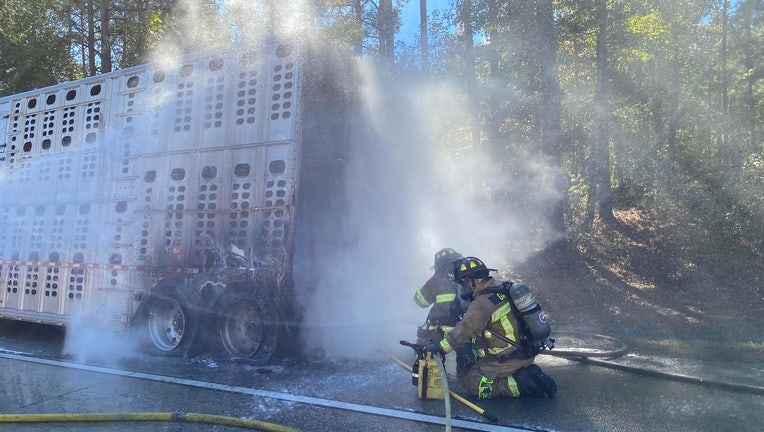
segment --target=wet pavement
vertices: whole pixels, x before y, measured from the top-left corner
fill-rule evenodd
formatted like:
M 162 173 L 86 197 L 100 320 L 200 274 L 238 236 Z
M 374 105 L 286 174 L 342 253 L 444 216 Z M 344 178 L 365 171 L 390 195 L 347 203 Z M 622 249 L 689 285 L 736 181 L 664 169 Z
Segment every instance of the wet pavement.
M 377 358 L 365 360 L 318 360 L 307 362 L 290 361 L 268 366 L 218 360 L 203 356 L 190 359 L 137 355 L 110 364 L 95 362 L 84 364 L 60 356 L 63 333 L 36 327 L 0 327 L 0 412 L 4 414 L 191 412 L 257 420 L 307 431 L 391 431 L 396 430 L 444 431 L 444 401 L 418 400 L 408 372 L 381 352 Z M 764 362 L 731 362 L 689 361 L 674 357 L 631 353 L 614 361 L 620 366 L 645 369 L 646 373 L 543 356 L 536 361 L 559 385 L 556 399 L 470 400 L 499 418 L 494 424 L 452 398 L 453 430 L 620 431 L 760 431 L 764 422 L 764 391 Z M 0 431 L 216 431 L 243 430 L 231 426 L 165 422 L 0 424 Z M 414 354 L 392 346 L 391 354 L 409 363 Z M 696 383 L 686 378 L 705 378 Z M 662 376 L 656 372 L 681 376 Z

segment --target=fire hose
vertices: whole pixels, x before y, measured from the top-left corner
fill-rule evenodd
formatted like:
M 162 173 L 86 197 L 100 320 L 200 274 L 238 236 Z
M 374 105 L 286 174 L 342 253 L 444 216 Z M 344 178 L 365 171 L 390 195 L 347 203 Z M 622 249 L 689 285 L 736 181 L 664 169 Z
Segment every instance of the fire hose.
M 609 345 L 612 349 L 594 349 L 588 348 L 570 349 L 553 349 L 540 351 L 538 355 L 543 355 L 564 358 L 571 361 L 617 370 L 683 382 L 735 391 L 759 394 L 764 394 L 764 387 L 747 384 L 734 383 L 669 372 L 660 371 L 641 367 L 628 365 L 611 361 L 613 359 L 623 356 L 628 350 L 627 344 L 615 338 L 599 334 L 588 334 L 576 332 L 563 331 L 554 333 L 558 336 L 579 337 L 598 340 L 600 345 Z M 503 338 L 499 335 L 493 335 L 514 344 L 514 342 Z
M 199 423 L 231 426 L 256 430 L 279 432 L 294 432 L 298 430 L 274 424 L 255 420 L 223 416 L 176 411 L 174 412 L 156 412 L 122 413 L 42 414 L 0 414 L 0 423 L 82 422 L 114 422 L 137 421 L 165 421 Z
M 446 432 L 451 432 L 451 409 L 450 396 L 448 382 L 445 368 L 444 363 L 446 358 L 439 356 L 441 355 L 436 354 L 434 358 L 440 374 L 444 379 L 442 380 L 443 384 L 446 421 Z

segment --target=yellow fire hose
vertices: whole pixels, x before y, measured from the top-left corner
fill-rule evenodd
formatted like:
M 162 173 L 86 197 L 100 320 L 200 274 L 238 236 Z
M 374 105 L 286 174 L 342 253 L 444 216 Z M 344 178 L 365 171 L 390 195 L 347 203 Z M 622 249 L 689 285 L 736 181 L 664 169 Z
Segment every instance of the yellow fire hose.
M 448 390 L 449 395 L 466 406 L 470 408 L 486 418 L 490 421 L 495 423 L 499 420 L 495 415 L 478 406 L 461 396 L 457 393 L 451 390 Z M 412 371 L 412 367 L 405 363 L 401 360 L 391 355 L 388 355 L 389 358 L 410 372 Z M 444 376 L 444 380 L 446 379 Z
M 446 420 L 445 427 L 445 432 L 451 432 L 451 406 L 448 382 L 444 363 L 446 358 L 439 356 L 441 355 L 435 354 L 434 358 L 440 374 L 442 378 L 443 387 L 445 391 L 444 399 L 445 407 Z
M 261 421 L 215 415 L 180 412 L 174 412 L 113 413 L 52 414 L 0 414 L 0 423 L 28 423 L 51 422 L 112 422 L 135 421 L 162 421 L 185 422 L 212 424 L 231 426 L 258 430 L 280 432 L 298 432 L 294 429 Z

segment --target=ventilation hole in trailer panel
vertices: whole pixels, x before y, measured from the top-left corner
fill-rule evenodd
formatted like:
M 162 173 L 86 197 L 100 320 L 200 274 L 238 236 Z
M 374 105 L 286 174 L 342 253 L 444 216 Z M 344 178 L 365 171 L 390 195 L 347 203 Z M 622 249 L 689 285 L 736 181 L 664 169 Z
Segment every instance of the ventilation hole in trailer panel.
M 286 162 L 283 160 L 274 160 L 269 163 L 269 169 L 270 173 L 275 174 L 281 174 L 285 172 L 286 170 Z
M 183 78 L 188 77 L 192 75 L 194 71 L 194 68 L 192 64 L 187 64 L 181 67 L 180 74 Z
M 217 175 L 217 167 L 209 165 L 202 168 L 202 178 L 207 181 L 210 181 L 214 179 Z
M 234 169 L 234 173 L 236 177 L 248 177 L 251 171 L 250 165 L 245 163 L 241 163 L 236 165 Z
M 173 168 L 171 172 L 171 176 L 172 180 L 177 181 L 183 180 L 185 177 L 185 169 L 181 168 Z
M 246 66 L 250 67 L 256 65 L 257 61 L 257 53 L 255 52 L 247 52 L 249 53 L 245 53 L 242 57 L 242 63 Z
M 288 56 L 291 55 L 292 51 L 292 46 L 287 44 L 280 44 L 276 49 L 276 54 L 279 58 L 283 58 Z
M 216 58 L 212 60 L 211 60 L 209 64 L 209 70 L 212 71 L 218 71 L 222 69 L 224 64 L 224 62 L 222 58 Z

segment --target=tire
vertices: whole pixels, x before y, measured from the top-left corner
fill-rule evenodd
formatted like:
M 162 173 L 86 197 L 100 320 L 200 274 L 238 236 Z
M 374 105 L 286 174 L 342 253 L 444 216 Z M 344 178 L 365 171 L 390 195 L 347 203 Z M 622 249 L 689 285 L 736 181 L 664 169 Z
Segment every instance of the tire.
M 167 355 L 185 355 L 189 349 L 196 332 L 196 318 L 186 297 L 175 287 L 158 287 L 152 294 L 152 298 L 148 308 L 148 315 L 146 321 L 146 328 L 149 341 L 154 351 Z
M 278 315 L 272 302 L 266 298 L 259 298 L 254 295 L 240 291 L 225 292 L 218 303 L 218 330 L 219 342 L 226 353 L 233 359 L 243 359 L 260 364 L 266 363 L 270 360 L 274 353 L 281 334 Z

